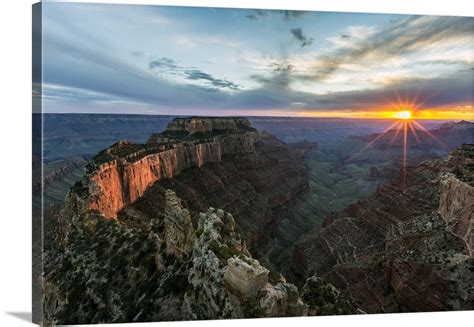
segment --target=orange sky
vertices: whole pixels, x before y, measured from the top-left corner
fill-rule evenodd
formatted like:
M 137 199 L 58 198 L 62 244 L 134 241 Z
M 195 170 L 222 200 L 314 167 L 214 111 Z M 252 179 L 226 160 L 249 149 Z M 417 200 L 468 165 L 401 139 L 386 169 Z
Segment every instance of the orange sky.
M 299 112 L 297 116 L 312 117 L 327 117 L 350 118 L 382 119 L 387 118 L 391 118 L 398 119 L 400 111 L 411 111 L 411 119 L 442 120 L 474 120 L 474 109 L 472 105 L 465 105 L 467 106 L 452 108 L 438 108 L 419 110 L 414 110 L 407 107 L 403 107 L 396 108 L 365 111 L 351 111 L 347 110 L 335 111 L 317 111 L 319 112 L 309 111 Z

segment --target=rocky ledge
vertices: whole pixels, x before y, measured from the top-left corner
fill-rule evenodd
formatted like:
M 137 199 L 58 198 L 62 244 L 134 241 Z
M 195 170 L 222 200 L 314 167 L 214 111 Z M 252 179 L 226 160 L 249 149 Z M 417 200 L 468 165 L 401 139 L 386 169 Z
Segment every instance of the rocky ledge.
M 286 281 L 281 274 L 269 270 L 252 257 L 247 249 L 246 244 L 235 230 L 235 220 L 231 214 L 220 209 L 209 208 L 206 212 L 200 214 L 196 228 L 191 222 L 190 213 L 173 191 L 166 189 L 163 216 L 135 225 L 105 218 L 93 212 L 86 212 L 67 221 L 60 214 L 53 217 L 49 225 L 52 229 L 47 235 L 44 280 L 45 297 L 43 301 L 46 318 L 45 324 L 112 323 L 175 320 L 291 316 L 333 314 L 347 314 L 360 312 L 331 285 L 316 277 L 311 277 L 300 290 L 294 285 Z M 70 231 L 65 235 L 59 232 L 65 223 Z

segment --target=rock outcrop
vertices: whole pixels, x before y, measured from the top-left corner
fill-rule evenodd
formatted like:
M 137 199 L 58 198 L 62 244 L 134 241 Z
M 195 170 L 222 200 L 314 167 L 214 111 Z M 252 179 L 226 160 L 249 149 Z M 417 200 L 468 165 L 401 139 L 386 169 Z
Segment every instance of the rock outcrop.
M 444 219 L 451 231 L 465 241 L 471 257 L 474 257 L 474 236 L 473 232 L 474 218 L 474 150 L 472 147 L 465 145 L 454 151 L 447 161 L 446 166 L 446 172 L 442 173 L 441 180 L 439 210 L 440 216 Z
M 249 120 L 245 118 L 235 117 L 191 117 L 189 118 L 174 118 L 168 125 L 167 130 L 170 132 L 186 132 L 191 135 L 195 133 L 222 132 L 238 132 L 249 129 L 251 124 Z
M 215 127 L 231 125 L 246 126 L 246 130 L 227 129 L 222 133 L 207 135 L 189 134 L 188 130 L 194 131 L 200 128 L 179 119 L 170 123 L 170 129 L 157 136 L 152 136 L 148 144 L 137 144 L 125 141 L 119 142 L 95 156 L 87 167 L 87 175 L 79 182 L 75 186 L 69 196 L 78 196 L 80 205 L 78 211 L 97 210 L 106 217 L 116 218 L 118 212 L 128 204 L 132 203 L 142 196 L 149 187 L 159 180 L 176 176 L 186 169 L 197 167 L 201 167 L 207 163 L 220 162 L 223 155 L 229 154 L 236 155 L 255 152 L 255 144 L 258 140 L 258 132 L 244 124 L 251 125 L 246 119 L 228 119 L 222 122 L 220 118 Z M 203 121 L 204 126 L 209 123 Z M 178 132 L 179 138 L 175 138 Z M 195 119 L 190 121 L 196 123 Z
M 255 151 L 247 153 L 228 154 L 223 156 L 220 162 L 208 163 L 200 167 L 189 168 L 172 178 L 168 178 L 158 181 L 151 186 L 140 199 L 124 208 L 118 215 L 118 220 L 127 220 L 128 209 L 132 208 L 145 216 L 152 217 L 159 215 L 162 208 L 154 206 L 158 197 L 162 197 L 166 188 L 174 190 L 187 206 L 195 223 L 199 220 L 199 213 L 207 210 L 208 206 L 219 207 L 226 211 L 231 212 L 235 219 L 236 229 L 246 240 L 250 248 L 266 240 L 265 228 L 275 220 L 275 212 L 279 207 L 295 198 L 308 187 L 308 180 L 307 169 L 304 163 L 305 152 L 304 147 L 297 147 L 283 143 L 272 135 L 261 134 L 255 144 Z
M 177 257 L 182 257 L 189 253 L 192 248 L 195 236 L 190 214 L 188 210 L 182 207 L 180 201 L 172 190 L 166 190 L 165 198 L 164 227 L 164 235 L 166 246 L 166 254 Z
M 130 207 L 127 221 L 108 219 L 94 211 L 85 212 L 77 216 L 70 212 L 67 242 L 63 245 L 59 233 L 66 211 L 52 218 L 47 238 L 45 255 L 44 292 L 45 324 L 69 324 L 135 322 L 173 320 L 239 318 L 313 315 L 339 313 L 357 313 L 355 307 L 341 296 L 332 286 L 322 281 L 310 281 L 301 294 L 296 286 L 287 282 L 281 275 L 262 266 L 248 251 L 245 243 L 235 229 L 235 220 L 231 214 L 220 209 L 209 208 L 205 213 L 200 213 L 196 229 L 190 222 L 190 214 L 173 191 L 168 189 L 160 200 L 161 214 L 150 220 Z
M 314 273 L 333 285 L 363 310 L 370 313 L 411 311 L 472 310 L 474 301 L 474 265 L 470 240 L 472 221 L 472 163 L 473 145 L 463 145 L 446 160 L 428 161 L 416 167 L 409 168 L 407 178 L 400 177 L 382 186 L 373 195 L 329 216 L 322 229 L 310 233 L 298 241 L 293 252 L 294 281 L 303 280 Z
M 207 213 L 201 214 L 198 230 L 199 236 L 193 249 L 192 264 L 188 277 L 191 288 L 185 294 L 183 310 L 193 319 L 210 319 L 248 317 L 260 317 L 305 315 L 307 311 L 306 305 L 302 301 L 296 286 L 286 283 L 283 277 L 274 284 L 269 283 L 269 270 L 264 267 L 248 253 L 244 243 L 230 225 L 224 223 L 233 221 L 233 216 L 223 211 L 210 208 Z

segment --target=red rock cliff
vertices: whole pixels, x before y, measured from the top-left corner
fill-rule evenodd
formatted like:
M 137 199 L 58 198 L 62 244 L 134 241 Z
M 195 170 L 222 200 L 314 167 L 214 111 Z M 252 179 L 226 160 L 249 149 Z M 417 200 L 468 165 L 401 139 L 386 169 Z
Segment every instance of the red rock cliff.
M 250 129 L 244 132 L 235 130 L 220 134 L 198 139 L 188 138 L 170 143 L 152 143 L 141 145 L 123 141 L 117 143 L 94 158 L 84 179 L 70 192 L 69 197 L 78 195 L 76 210 L 97 210 L 103 215 L 110 218 L 116 218 L 118 212 L 126 205 L 132 203 L 142 196 L 149 187 L 159 180 L 176 176 L 186 169 L 200 167 L 206 163 L 219 162 L 224 154 L 243 154 L 255 151 L 255 144 L 259 138 L 258 133 L 242 123 L 240 118 L 234 126 L 245 126 Z M 176 132 L 178 123 L 174 121 L 169 124 L 174 126 L 173 132 Z M 182 124 L 182 128 L 189 128 L 189 125 Z M 225 124 L 219 121 L 220 125 Z

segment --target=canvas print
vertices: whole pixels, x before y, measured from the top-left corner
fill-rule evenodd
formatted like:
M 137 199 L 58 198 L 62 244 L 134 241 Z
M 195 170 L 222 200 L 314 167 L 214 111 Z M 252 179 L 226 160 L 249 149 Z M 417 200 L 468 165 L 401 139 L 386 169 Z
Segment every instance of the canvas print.
M 474 129 L 473 90 L 474 18 L 278 10 L 96 4 L 54 2 L 33 6 L 33 308 L 35 321 L 44 325 L 109 323 L 444 311 L 474 309 L 474 238 L 473 234 L 474 190 Z

